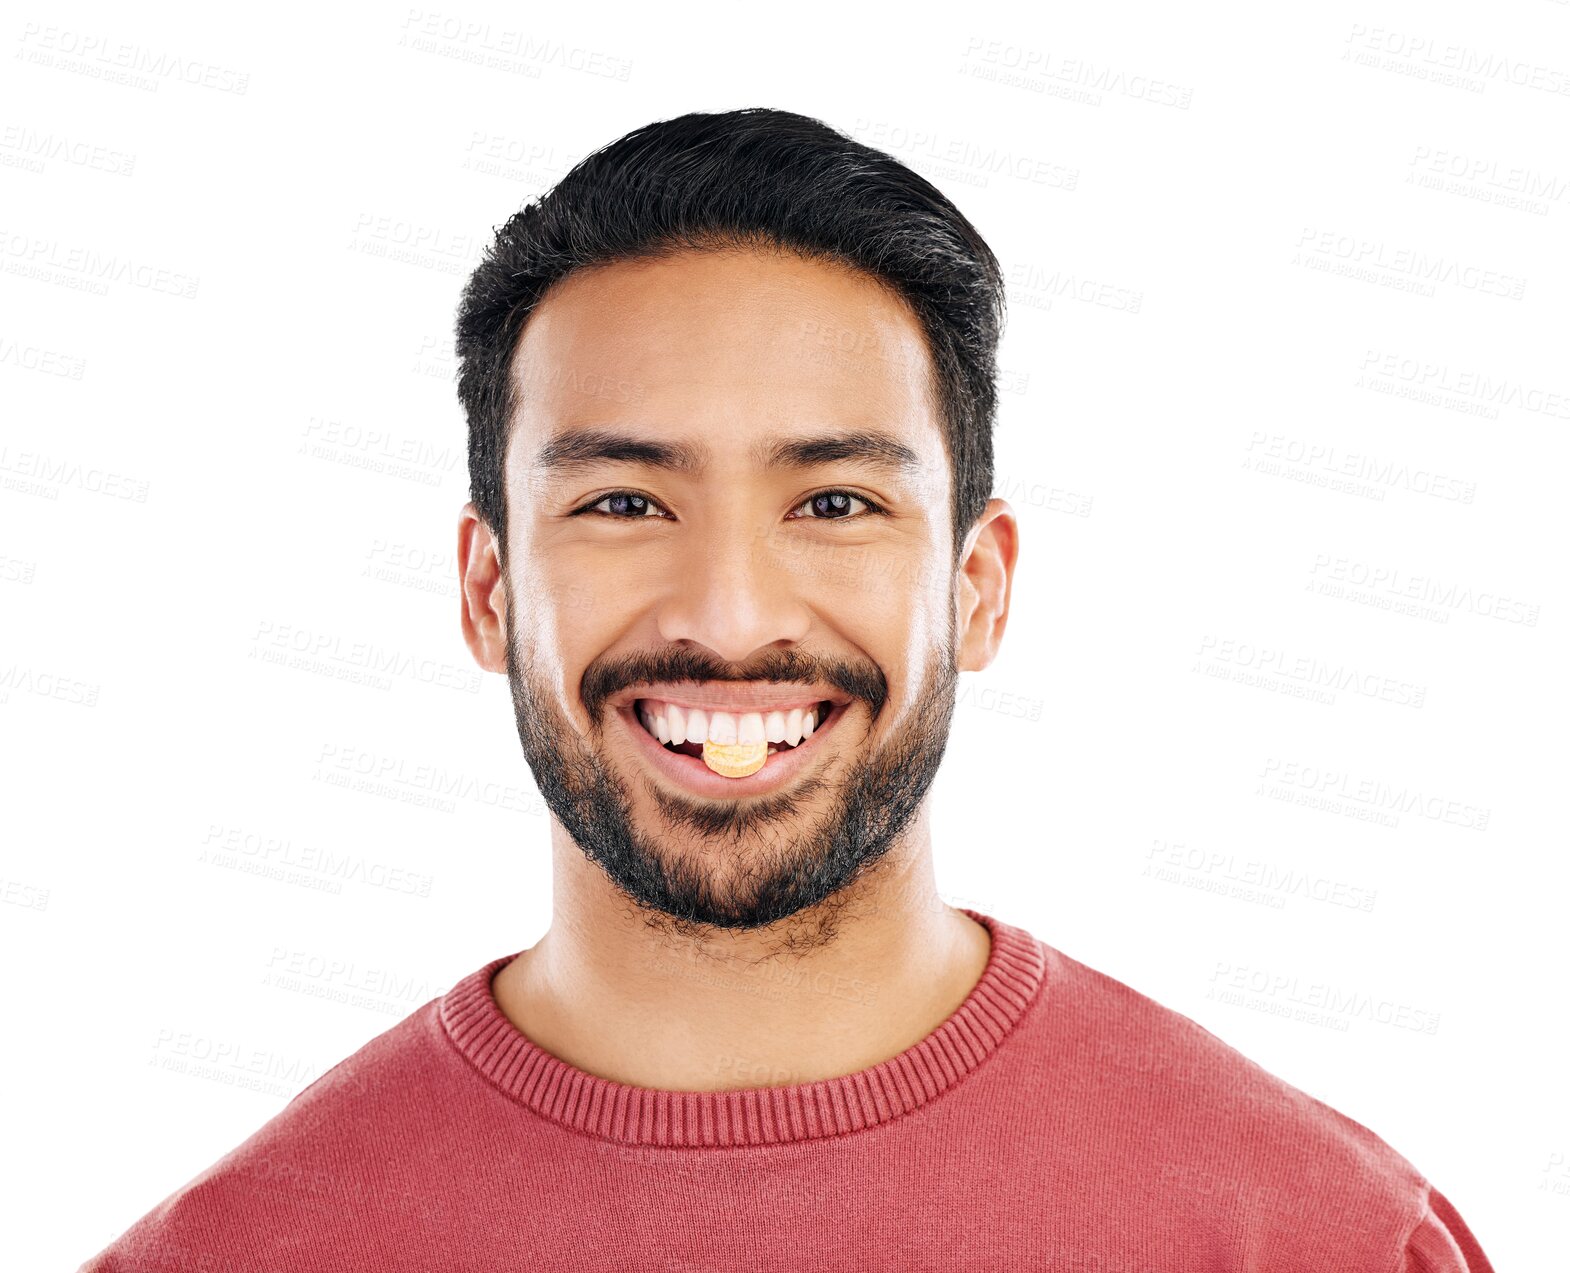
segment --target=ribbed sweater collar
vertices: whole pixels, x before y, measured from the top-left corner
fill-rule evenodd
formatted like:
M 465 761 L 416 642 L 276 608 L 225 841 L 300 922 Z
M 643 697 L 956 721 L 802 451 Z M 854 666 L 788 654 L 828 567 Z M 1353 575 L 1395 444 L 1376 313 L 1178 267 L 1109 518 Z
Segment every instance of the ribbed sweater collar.
M 961 910 L 989 930 L 991 951 L 980 979 L 956 1011 L 918 1043 L 876 1066 L 848 1075 L 797 1085 L 714 1091 L 663 1090 L 630 1085 L 598 1077 L 560 1060 L 527 1038 L 502 1012 L 491 991 L 492 978 L 517 954 L 500 957 L 456 982 L 439 1001 L 440 1024 L 455 1046 L 492 1085 L 535 1112 L 570 1129 L 622 1143 L 675 1147 L 731 1147 L 786 1143 L 857 1132 L 913 1111 L 960 1082 L 998 1049 L 1041 989 L 1045 978 L 1045 950 L 1029 932 L 963 906 Z

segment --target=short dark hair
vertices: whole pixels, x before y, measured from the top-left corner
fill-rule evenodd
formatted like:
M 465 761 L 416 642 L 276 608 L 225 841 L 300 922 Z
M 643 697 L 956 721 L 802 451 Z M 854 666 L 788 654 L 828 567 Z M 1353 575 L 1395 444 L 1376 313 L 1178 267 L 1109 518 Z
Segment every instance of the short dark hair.
M 892 157 L 801 114 L 757 106 L 720 113 L 693 113 L 643 126 L 583 158 L 553 188 L 502 224 L 463 290 L 456 326 L 458 393 L 468 420 L 471 500 L 505 545 L 504 458 L 517 403 L 511 358 L 529 316 L 553 284 L 575 269 L 704 249 L 774 245 L 814 259 L 854 267 L 903 296 L 921 323 L 933 365 L 953 480 L 951 510 L 955 566 L 964 537 L 984 509 L 992 489 L 997 345 L 1004 318 L 1003 278 L 996 257 L 970 222 L 928 181 Z

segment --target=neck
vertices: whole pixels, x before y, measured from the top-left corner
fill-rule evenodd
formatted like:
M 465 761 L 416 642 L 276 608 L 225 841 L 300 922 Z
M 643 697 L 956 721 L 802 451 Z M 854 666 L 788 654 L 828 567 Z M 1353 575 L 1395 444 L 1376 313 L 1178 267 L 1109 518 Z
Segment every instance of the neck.
M 916 1044 L 957 1010 L 981 976 L 991 947 L 984 927 L 939 899 L 933 879 L 927 811 L 924 806 L 905 837 L 867 875 L 822 906 L 760 931 L 706 930 L 690 933 L 644 920 L 553 819 L 553 920 L 547 934 L 498 972 L 492 990 L 503 1013 L 529 1039 L 561 1060 L 600 1077 L 641 1087 L 702 1091 L 808 1083 L 868 1069 Z

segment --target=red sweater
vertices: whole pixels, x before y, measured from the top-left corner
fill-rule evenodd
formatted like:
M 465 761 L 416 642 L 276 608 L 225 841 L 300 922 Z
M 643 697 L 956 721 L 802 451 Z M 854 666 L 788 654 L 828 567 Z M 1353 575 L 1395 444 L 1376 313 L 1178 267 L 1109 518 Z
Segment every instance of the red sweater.
M 312 1083 L 251 1137 L 185 1185 L 84 1266 L 81 1273 L 241 1273 L 550 1270 L 1048 1269 L 1059 1273 L 1199 1273 L 1224 1270 L 1319 1273 L 1492 1273 L 1490 1264 L 1456 1212 L 1413 1166 L 1364 1127 L 1272 1076 L 1195 1023 L 1038 941 L 1026 931 L 966 908 L 993 936 L 983 977 L 953 1015 L 911 1049 L 857 1074 L 800 1085 L 698 1093 L 641 1088 L 594 1077 L 542 1051 L 504 1017 L 490 993 L 490 978 L 512 955 L 476 970 Z

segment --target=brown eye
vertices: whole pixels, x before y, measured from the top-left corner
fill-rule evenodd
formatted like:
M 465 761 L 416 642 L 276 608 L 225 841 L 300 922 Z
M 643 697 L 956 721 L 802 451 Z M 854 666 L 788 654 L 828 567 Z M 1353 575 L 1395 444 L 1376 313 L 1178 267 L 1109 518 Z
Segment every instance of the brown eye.
M 618 491 L 603 497 L 582 509 L 578 513 L 594 513 L 620 520 L 630 520 L 651 516 L 651 510 L 660 507 L 647 497 L 632 491 Z
M 829 490 L 812 495 L 797 508 L 812 508 L 812 514 L 806 520 L 849 520 L 868 514 L 882 511 L 866 499 L 843 490 Z M 860 504 L 866 509 L 865 513 L 850 512 L 852 504 Z

